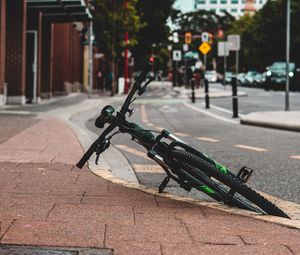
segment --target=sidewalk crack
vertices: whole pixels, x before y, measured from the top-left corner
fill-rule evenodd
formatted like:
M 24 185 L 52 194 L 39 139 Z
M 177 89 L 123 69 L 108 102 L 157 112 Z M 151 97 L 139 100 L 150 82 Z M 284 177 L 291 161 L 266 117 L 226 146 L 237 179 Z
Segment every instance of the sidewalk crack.
M 105 224 L 104 233 L 103 245 L 106 249 L 106 245 L 107 231 L 107 226 L 108 228 L 107 224 Z
M 236 236 L 239 237 L 244 245 L 253 245 L 250 243 L 246 242 L 242 236 L 238 235 Z
M 80 200 L 80 204 L 84 203 L 83 202 L 83 198 L 84 199 L 86 195 L 86 191 L 85 190 Z
M 160 207 L 157 199 L 157 196 L 154 195 L 154 199 L 156 203 L 157 207 Z
M 293 255 L 297 254 L 295 253 L 294 252 L 288 245 L 284 245 L 283 243 L 283 246 L 287 248 Z
M 75 179 L 74 184 L 76 184 L 80 176 L 80 174 L 77 174 L 76 178 Z
M 47 220 L 51 213 L 54 209 L 56 206 L 56 204 L 54 204 L 48 212 L 46 216 L 46 220 Z
M 0 234 L 0 244 L 2 240 L 2 239 L 4 236 L 15 222 L 16 222 L 16 218 L 15 220 L 14 218 L 6 230 L 1 236 Z M 0 227 L 1 229 L 1 225 Z M 0 233 L 1 235 L 1 231 Z
M 133 220 L 135 226 L 136 224 L 136 218 L 135 211 L 134 207 L 132 207 L 133 215 Z
M 163 250 L 162 245 L 163 244 L 159 243 L 161 255 L 163 255 Z

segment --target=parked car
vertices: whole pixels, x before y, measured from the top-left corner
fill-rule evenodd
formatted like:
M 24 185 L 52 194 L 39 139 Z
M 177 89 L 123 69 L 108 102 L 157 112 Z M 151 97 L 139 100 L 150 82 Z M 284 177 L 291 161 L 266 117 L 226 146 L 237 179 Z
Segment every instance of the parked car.
M 273 90 L 285 89 L 286 83 L 286 63 L 284 62 L 274 62 L 271 66 L 267 67 L 266 78 L 264 85 L 265 90 L 266 90 L 275 89 Z M 289 67 L 289 72 L 290 86 L 290 90 L 300 90 L 300 69 L 296 67 L 295 63 L 290 62 Z
M 217 82 L 218 78 L 217 72 L 214 70 L 207 70 L 205 73 L 205 78 L 210 82 Z
M 257 71 L 251 70 L 252 71 L 248 71 L 245 76 L 245 86 L 247 86 L 251 87 L 255 86 L 255 77 L 258 73 Z
M 246 74 L 244 73 L 239 73 L 237 77 L 238 81 L 238 85 L 241 86 L 245 86 L 246 82 Z
M 229 84 L 230 86 L 233 77 L 233 73 L 231 72 L 225 72 L 225 85 Z

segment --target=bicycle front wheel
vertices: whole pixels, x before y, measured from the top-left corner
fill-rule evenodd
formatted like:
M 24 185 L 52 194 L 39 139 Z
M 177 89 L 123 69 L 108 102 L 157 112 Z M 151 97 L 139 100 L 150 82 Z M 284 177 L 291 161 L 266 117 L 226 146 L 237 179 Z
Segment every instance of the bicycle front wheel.
M 238 207 L 244 209 L 252 210 L 252 211 L 265 213 L 271 215 L 282 217 L 289 218 L 284 212 L 271 202 L 246 185 L 242 180 L 225 168 L 220 170 L 217 166 L 218 163 L 214 162 L 210 159 L 206 160 L 203 154 L 203 158 L 186 151 L 180 150 L 174 150 L 173 155 L 173 159 L 179 162 L 180 164 L 188 174 L 192 176 L 201 182 L 206 184 L 209 190 L 208 195 L 218 193 L 223 203 Z

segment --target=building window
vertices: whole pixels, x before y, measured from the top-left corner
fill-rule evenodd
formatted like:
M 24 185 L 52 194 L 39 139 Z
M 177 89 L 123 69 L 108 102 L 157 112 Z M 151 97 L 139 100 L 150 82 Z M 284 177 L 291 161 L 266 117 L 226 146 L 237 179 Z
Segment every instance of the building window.
M 217 4 L 217 0 L 210 0 L 210 4 Z
M 238 4 L 238 0 L 231 0 L 231 4 Z
M 206 1 L 204 0 L 198 0 L 197 3 L 198 4 L 206 4 Z
M 221 0 L 220 3 L 223 4 L 227 4 L 227 0 Z
M 235 8 L 233 9 L 231 9 L 231 13 L 237 13 L 237 9 Z

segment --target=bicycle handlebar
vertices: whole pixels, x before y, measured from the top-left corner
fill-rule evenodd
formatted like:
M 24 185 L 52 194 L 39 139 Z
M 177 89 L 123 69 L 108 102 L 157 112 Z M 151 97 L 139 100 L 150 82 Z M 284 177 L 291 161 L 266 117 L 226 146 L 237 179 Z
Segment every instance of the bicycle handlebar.
M 119 114 L 124 117 L 127 112 L 132 98 L 137 90 L 139 90 L 139 95 L 140 95 L 145 91 L 145 87 L 150 83 L 146 83 L 142 88 L 141 85 L 146 78 L 146 76 L 153 64 L 153 60 L 154 59 L 150 58 L 145 65 L 141 73 L 137 79 L 125 101 L 123 105 Z M 102 133 L 94 142 L 76 165 L 77 167 L 81 169 L 84 165 L 90 158 L 92 155 L 96 150 L 99 144 L 105 139 L 106 135 L 112 131 L 112 130 L 118 126 L 118 120 L 116 120 L 107 127 Z M 107 123 L 110 119 L 110 115 L 111 117 L 114 111 L 114 110 L 112 106 L 105 106 L 101 112 L 101 114 L 96 120 L 95 125 L 100 128 L 103 128 L 105 123 Z

